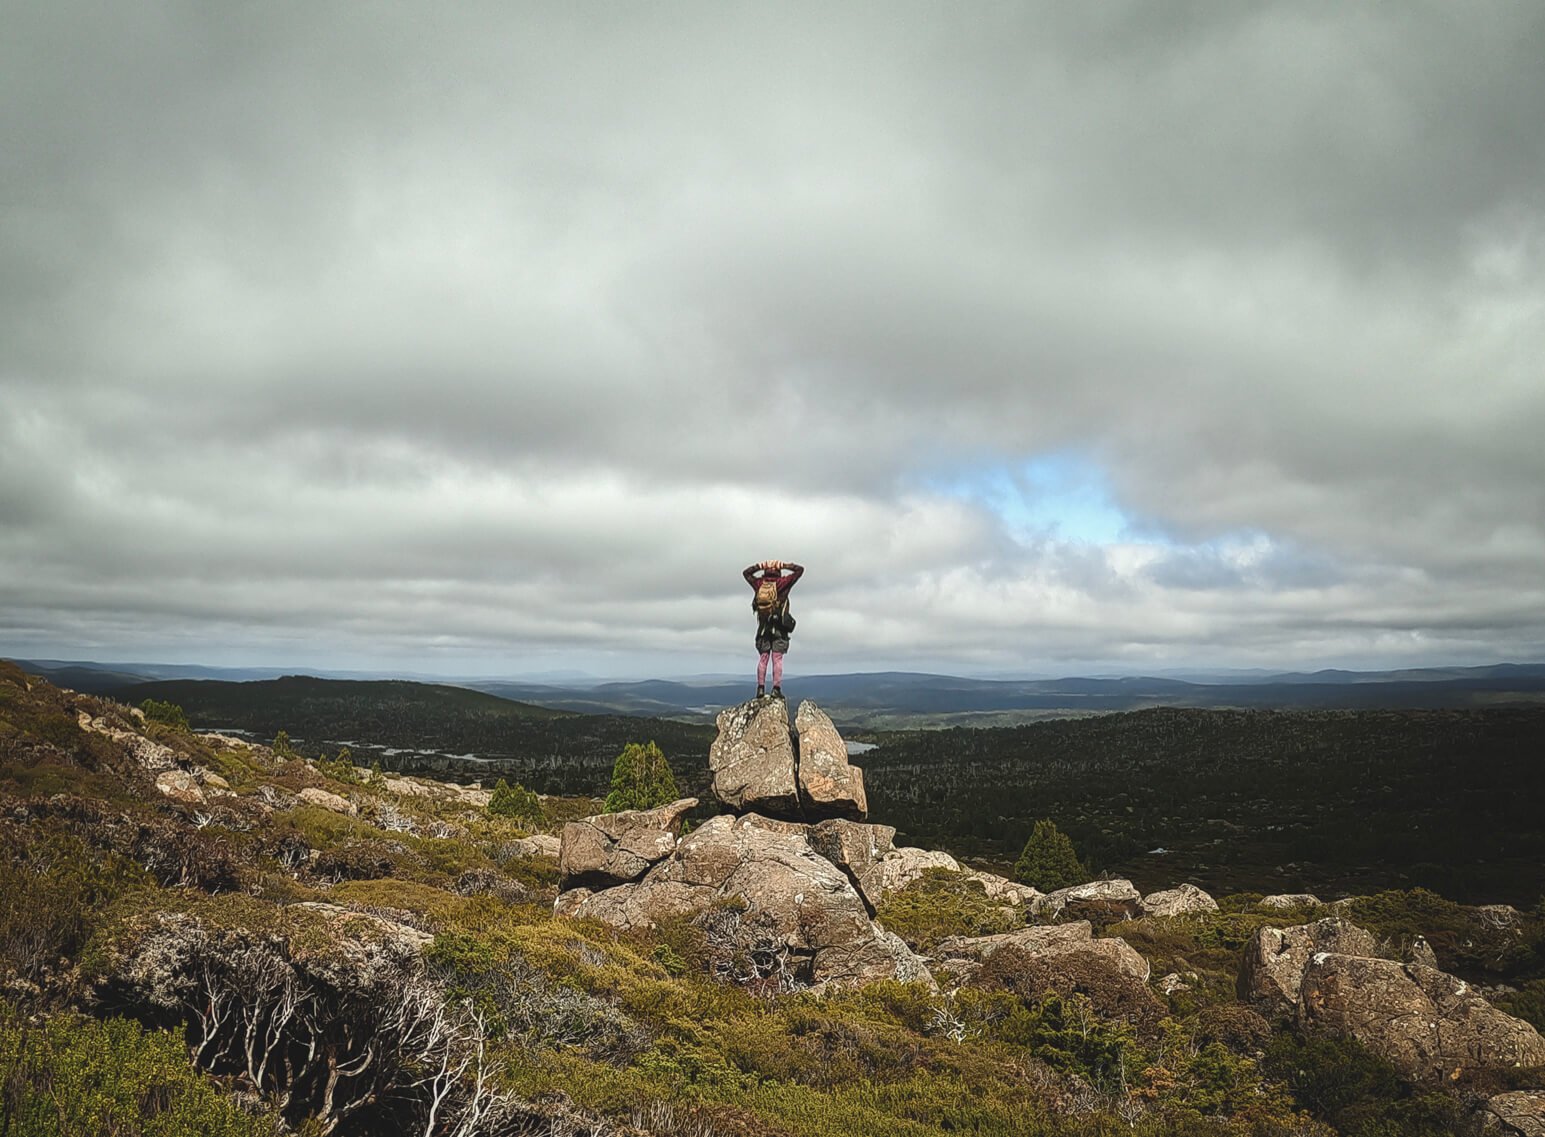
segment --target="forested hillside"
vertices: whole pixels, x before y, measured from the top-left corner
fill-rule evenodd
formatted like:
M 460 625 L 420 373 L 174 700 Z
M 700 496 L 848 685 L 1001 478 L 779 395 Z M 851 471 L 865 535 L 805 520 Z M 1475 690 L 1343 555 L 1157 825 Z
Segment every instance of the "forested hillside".
M 1156 710 L 1000 729 L 923 731 L 868 736 L 880 746 L 862 757 L 873 811 L 919 845 L 946 841 L 987 858 L 1013 858 L 1036 818 L 1051 817 L 1071 835 L 1092 866 L 1144 883 L 1184 877 L 1212 890 L 1360 892 L 1371 888 L 1425 886 L 1476 902 L 1535 902 L 1545 885 L 1545 710 L 1293 712 Z

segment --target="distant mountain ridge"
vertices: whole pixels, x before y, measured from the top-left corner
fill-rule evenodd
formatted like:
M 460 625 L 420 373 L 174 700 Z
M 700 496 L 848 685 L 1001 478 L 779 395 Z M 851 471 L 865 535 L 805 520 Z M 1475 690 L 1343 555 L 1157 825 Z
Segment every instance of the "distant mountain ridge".
M 793 676 L 783 684 L 790 699 L 815 699 L 846 725 L 880 728 L 938 725 L 993 725 L 1166 706 L 1223 709 L 1449 709 L 1545 703 L 1545 664 L 1506 663 L 1475 667 L 1441 667 L 1362 672 L 1339 669 L 1230 676 L 1216 681 L 1155 676 L 986 679 L 902 671 Z M 316 683 L 401 683 L 400 695 L 415 687 L 476 692 L 536 708 L 590 715 L 624 715 L 706 722 L 722 707 L 736 704 L 752 693 L 750 681 L 711 678 L 695 681 L 660 679 L 573 684 L 511 680 L 418 681 L 317 678 Z M 18 661 L 53 682 L 87 693 L 125 695 L 140 683 L 197 680 L 239 683 L 277 682 L 279 678 L 260 670 L 46 661 Z

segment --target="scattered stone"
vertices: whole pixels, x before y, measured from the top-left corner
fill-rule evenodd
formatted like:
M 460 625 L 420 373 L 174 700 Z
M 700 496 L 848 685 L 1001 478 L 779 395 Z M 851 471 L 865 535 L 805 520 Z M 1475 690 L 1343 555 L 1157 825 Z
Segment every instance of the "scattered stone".
M 358 813 L 357 807 L 347 799 L 337 794 L 315 787 L 305 787 L 298 792 L 297 797 L 300 802 L 320 807 L 343 815 L 354 816 Z
M 156 775 L 155 785 L 161 793 L 172 800 L 191 805 L 200 805 L 206 803 L 206 797 L 196 777 L 179 769 L 172 769 Z
M 1175 888 L 1153 893 L 1141 898 L 1141 912 L 1149 917 L 1174 917 L 1193 913 L 1218 911 L 1218 905 L 1212 896 L 1195 885 L 1184 883 Z
M 741 813 L 753 811 L 774 817 L 800 818 L 800 804 L 793 742 L 784 700 L 764 696 L 722 711 L 716 719 L 718 734 L 709 751 L 709 767 L 713 774 L 713 792 L 718 800 Z
M 1095 881 L 1054 891 L 1044 896 L 1035 906 L 1034 915 L 1041 920 L 1087 919 L 1100 924 L 1117 922 L 1135 917 L 1142 911 L 1142 896 L 1129 879 L 1117 878 L 1110 880 Z
M 1495 1009 L 1467 983 L 1437 969 L 1390 960 L 1321 951 L 1313 955 L 1303 973 L 1298 1020 L 1303 1027 L 1351 1037 L 1396 1066 L 1408 1078 L 1431 1082 L 1453 1081 L 1469 1070 L 1545 1066 L 1545 1042 L 1532 1025 Z
M 1257 907 L 1273 910 L 1293 909 L 1303 907 L 1322 907 L 1323 905 L 1319 898 L 1311 894 L 1301 893 L 1297 894 L 1275 894 L 1266 896 L 1257 902 Z
M 1144 1034 L 1155 1031 L 1165 1011 L 1146 984 L 1150 969 L 1145 959 L 1120 938 L 1078 938 L 1052 941 L 1035 947 L 1030 941 L 1000 946 L 963 981 L 992 990 L 1008 990 L 1027 998 L 1037 998 L 1051 991 L 1063 995 L 1080 994 L 1089 998 L 1098 1014 L 1134 1023 Z M 1078 922 L 1084 932 L 1087 936 L 1089 924 Z
M 548 834 L 536 834 L 527 837 L 511 839 L 504 844 L 520 856 L 547 856 L 556 858 L 561 855 L 561 837 Z
M 86 711 L 78 711 L 77 722 L 82 730 L 103 735 L 120 744 L 142 768 L 151 774 L 176 769 L 179 764 L 179 757 L 174 750 L 133 731 L 125 730 L 113 726 L 103 718 L 95 718 Z M 143 712 L 137 712 L 142 721 Z
M 228 781 L 220 775 L 202 767 L 197 767 L 193 772 L 203 786 L 216 791 L 229 791 L 230 785 Z
M 805 700 L 800 705 L 794 722 L 798 737 L 796 770 L 801 804 L 804 815 L 811 819 L 838 817 L 862 821 L 868 813 L 862 770 L 850 764 L 846 745 L 828 715 L 811 700 Z
M 568 823 L 563 827 L 559 856 L 559 867 L 565 887 L 579 885 L 596 888 L 635 881 L 675 849 L 685 815 L 699 803 L 697 798 L 685 798 L 652 810 L 631 810 L 599 815 Z
M 1316 953 L 1332 952 L 1347 955 L 1373 956 L 1377 948 L 1376 940 L 1369 932 L 1339 917 L 1328 917 L 1313 923 L 1284 928 L 1264 927 L 1257 929 L 1246 947 L 1238 983 L 1238 994 L 1243 1001 L 1266 1004 L 1275 1009 L 1296 1009 L 1299 1005 L 1305 968 Z
M 1156 981 L 1155 985 L 1159 992 L 1166 997 L 1171 997 L 1182 991 L 1189 990 L 1193 983 L 1176 971 L 1167 974 Z M 1188 973 L 1194 979 L 1196 973 Z

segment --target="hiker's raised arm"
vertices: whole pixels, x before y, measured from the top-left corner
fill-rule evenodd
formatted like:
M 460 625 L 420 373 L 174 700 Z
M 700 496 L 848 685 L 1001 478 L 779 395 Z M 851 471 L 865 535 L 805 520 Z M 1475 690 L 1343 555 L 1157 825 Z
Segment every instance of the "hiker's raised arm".
M 761 563 L 754 563 L 746 568 L 743 572 L 743 576 L 746 581 L 751 587 L 755 588 L 757 584 L 756 574 L 762 571 Z
M 790 587 L 800 578 L 805 570 L 803 566 L 789 562 L 782 562 L 782 568 L 787 575 L 784 578 L 786 582 L 785 588 Z

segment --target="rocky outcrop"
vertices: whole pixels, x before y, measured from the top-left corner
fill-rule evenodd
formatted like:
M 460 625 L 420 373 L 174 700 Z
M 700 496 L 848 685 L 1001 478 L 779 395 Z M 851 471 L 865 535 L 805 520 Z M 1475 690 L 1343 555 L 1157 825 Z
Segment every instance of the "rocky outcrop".
M 702 824 L 637 882 L 594 891 L 579 889 L 561 894 L 554 909 L 561 915 L 594 918 L 624 929 L 652 926 L 667 918 L 684 917 L 757 929 L 765 952 L 777 955 L 798 982 L 815 985 L 864 983 L 880 979 L 932 981 L 924 965 L 898 938 L 879 927 L 844 872 L 816 851 L 803 833 L 759 825 L 760 818 L 720 815 Z M 731 922 L 712 914 L 725 910 L 739 913 Z
M 1188 883 L 1183 883 L 1175 888 L 1156 892 L 1143 897 L 1140 902 L 1142 915 L 1150 917 L 1172 917 L 1195 913 L 1214 912 L 1218 910 L 1218 905 L 1212 896 L 1198 887 Z
M 1240 999 L 1262 1004 L 1279 1011 L 1297 1009 L 1305 969 L 1315 953 L 1328 952 L 1350 955 L 1373 956 L 1376 950 L 1376 941 L 1370 933 L 1341 918 L 1329 917 L 1310 924 L 1284 928 L 1266 927 L 1258 929 L 1246 946 L 1238 983 Z
M 206 800 L 204 792 L 197 778 L 191 774 L 179 769 L 171 769 L 158 774 L 155 779 L 155 784 L 158 791 L 171 800 L 190 805 L 202 805 Z
M 1454 1081 L 1469 1070 L 1545 1065 L 1545 1042 L 1532 1025 L 1497 1010 L 1465 982 L 1428 966 L 1322 951 L 1312 956 L 1303 973 L 1298 1019 L 1303 1028 L 1352 1037 L 1414 1079 L 1435 1082 Z
M 709 762 L 715 798 L 731 808 L 741 812 L 754 811 L 774 816 L 799 817 L 799 788 L 795 770 L 795 751 L 784 700 L 773 698 L 758 698 L 721 712 L 715 721 L 719 732 L 709 750 Z
M 1095 881 L 1054 891 L 1044 896 L 1035 906 L 1035 915 L 1042 920 L 1068 920 L 1087 919 L 1099 924 L 1115 922 L 1132 918 L 1142 913 L 1142 895 L 1129 879 L 1116 878 L 1111 880 Z
M 1492 1096 L 1479 1111 L 1484 1131 L 1497 1137 L 1545 1137 L 1545 1091 L 1525 1091 L 1510 1092 Z
M 631 810 L 599 815 L 568 823 L 563 828 L 560 844 L 559 867 L 564 887 L 582 886 L 596 888 L 635 881 L 675 849 L 685 815 L 698 804 L 697 798 L 685 798 L 651 810 Z
M 550 834 L 535 834 L 528 837 L 510 839 L 506 844 L 513 855 L 528 857 L 541 856 L 560 857 L 562 844 L 561 838 Z
M 721 712 L 717 719 L 718 734 L 709 751 L 715 798 L 736 811 L 776 818 L 816 821 L 829 818 L 864 819 L 868 809 L 861 770 L 849 764 L 846 746 L 829 717 L 809 700 L 801 704 L 791 732 L 786 703 L 782 699 L 761 697 Z
M 829 717 L 813 701 L 805 700 L 800 704 L 795 721 L 797 736 L 797 778 L 801 807 L 805 817 L 812 819 L 835 817 L 862 820 L 868 813 L 862 770 L 850 765 L 846 746 Z

